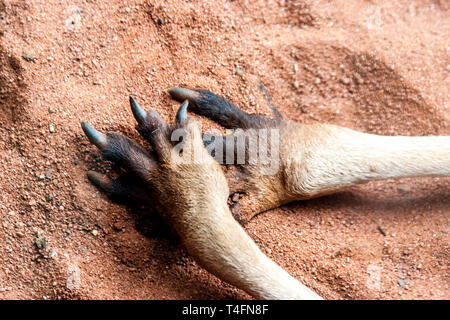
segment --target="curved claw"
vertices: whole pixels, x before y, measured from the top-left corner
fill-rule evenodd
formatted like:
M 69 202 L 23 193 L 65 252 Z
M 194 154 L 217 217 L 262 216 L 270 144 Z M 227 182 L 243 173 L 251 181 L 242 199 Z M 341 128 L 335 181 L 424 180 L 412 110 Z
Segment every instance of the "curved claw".
M 107 145 L 108 143 L 106 135 L 96 130 L 86 122 L 82 122 L 81 125 L 83 130 L 85 134 L 88 138 L 91 143 L 92 143 L 100 149 L 104 149 Z
M 95 171 L 88 171 L 87 175 L 89 180 L 96 186 L 104 190 L 106 189 L 106 185 L 107 186 L 110 184 L 111 180 L 106 176 Z
M 177 112 L 176 117 L 176 121 L 178 124 L 187 119 L 187 108 L 189 103 L 188 100 L 185 100 L 182 104 Z
M 199 92 L 188 89 L 178 87 L 174 87 L 174 88 L 169 89 L 169 93 L 174 99 L 179 101 L 183 101 L 187 99 L 194 100 L 201 98 L 201 94 Z
M 151 110 L 149 112 L 149 116 L 156 119 L 158 122 L 163 123 L 164 123 L 164 121 L 161 117 L 158 112 Z
M 142 109 L 134 99 L 130 96 L 130 104 L 132 112 L 135 118 L 139 124 L 143 123 L 146 117 L 147 117 L 147 113 Z

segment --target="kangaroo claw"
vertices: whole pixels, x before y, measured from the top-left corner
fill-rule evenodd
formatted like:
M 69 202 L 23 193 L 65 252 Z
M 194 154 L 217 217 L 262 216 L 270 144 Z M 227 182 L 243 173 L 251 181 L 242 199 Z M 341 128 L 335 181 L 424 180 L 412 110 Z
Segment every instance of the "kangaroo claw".
M 180 107 L 176 115 L 176 120 L 177 124 L 179 124 L 183 121 L 187 119 L 187 108 L 189 103 L 188 100 L 185 100 Z
M 173 99 L 180 101 L 183 101 L 187 99 L 194 100 L 199 99 L 201 98 L 201 94 L 199 92 L 184 88 L 176 87 L 175 87 L 168 90 Z
M 104 149 L 107 145 L 107 139 L 106 135 L 96 130 L 86 122 L 82 122 L 81 125 L 84 132 L 88 138 L 91 143 L 92 143 L 100 149 Z
M 95 171 L 88 171 L 87 175 L 89 180 L 96 186 L 103 190 L 107 189 L 107 187 L 110 183 L 111 181 L 107 176 L 102 174 Z
M 130 104 L 132 112 L 135 118 L 139 124 L 143 123 L 147 116 L 147 114 L 130 95 Z

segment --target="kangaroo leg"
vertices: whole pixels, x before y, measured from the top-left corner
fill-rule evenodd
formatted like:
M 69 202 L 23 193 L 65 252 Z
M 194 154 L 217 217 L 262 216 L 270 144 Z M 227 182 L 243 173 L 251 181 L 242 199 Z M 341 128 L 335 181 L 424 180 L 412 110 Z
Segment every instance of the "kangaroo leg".
M 153 151 L 149 152 L 133 141 L 117 133 L 102 134 L 86 123 L 82 124 L 83 129 L 90 141 L 100 149 L 104 158 L 116 162 L 143 181 L 151 199 L 155 199 L 157 210 L 170 226 L 177 233 L 191 255 L 200 265 L 221 279 L 244 290 L 257 299 L 322 299 L 316 293 L 303 285 L 265 255 L 232 217 L 227 205 L 228 185 L 220 167 L 208 153 L 203 144 L 200 129 L 194 120 L 186 117 L 187 104 L 183 104 L 177 114 L 175 130 L 181 130 L 187 132 L 182 141 L 183 155 L 189 155 L 188 146 L 202 156 L 185 159 L 192 161 L 178 162 L 176 158 L 167 156 L 171 143 L 168 137 L 164 133 L 165 124 L 158 119 L 147 119 L 153 115 L 135 107 L 135 116 L 145 135 L 149 140 Z M 89 173 L 89 177 L 95 184 L 112 193 L 124 187 L 96 173 Z
M 311 197 L 339 190 L 346 187 L 370 181 L 386 179 L 409 177 L 444 176 L 450 176 L 450 136 L 428 136 L 418 137 L 396 136 L 382 136 L 363 133 L 348 129 L 329 125 L 320 125 L 307 128 L 310 132 L 308 136 L 316 142 L 303 142 L 303 148 L 309 151 L 302 159 L 301 164 L 291 157 L 292 173 L 289 179 L 291 184 L 297 191 Z
M 272 119 L 256 115 L 246 114 L 231 103 L 205 90 L 193 90 L 174 88 L 170 92 L 175 99 L 189 99 L 193 106 L 192 111 L 205 116 L 228 128 L 259 129 L 276 129 L 279 133 L 279 170 L 271 175 L 265 174 L 264 166 L 260 164 L 253 165 L 246 162 L 237 166 L 241 174 L 227 177 L 231 186 L 238 186 L 245 193 L 231 208 L 234 216 L 241 222 L 249 221 L 256 214 L 295 200 L 309 199 L 341 190 L 346 187 L 375 180 L 406 177 L 429 176 L 450 176 L 450 137 L 391 137 L 368 134 L 333 125 L 323 124 L 305 125 L 278 117 Z M 249 145 L 257 145 L 257 140 L 245 145 L 245 155 Z M 230 141 L 236 137 L 226 136 L 222 141 Z M 221 149 L 226 150 L 226 142 Z

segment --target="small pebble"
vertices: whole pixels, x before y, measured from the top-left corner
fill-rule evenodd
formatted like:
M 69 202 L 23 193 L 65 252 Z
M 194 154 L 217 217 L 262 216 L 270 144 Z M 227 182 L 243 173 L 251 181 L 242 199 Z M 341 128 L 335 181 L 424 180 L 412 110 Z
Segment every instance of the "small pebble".
M 124 226 L 122 223 L 118 222 L 115 222 L 113 226 L 114 230 L 119 231 L 123 230 Z
M 352 79 L 345 77 L 347 78 L 343 78 L 342 81 L 345 85 L 346 85 L 350 84 L 351 80 Z
M 47 240 L 44 235 L 44 231 L 43 230 L 39 230 L 36 232 L 35 245 L 40 249 L 45 248 L 47 244 Z
M 53 175 L 53 169 L 47 169 L 45 173 L 45 177 L 48 179 L 52 179 Z
M 241 76 L 244 74 L 244 70 L 238 66 L 236 66 L 235 69 L 235 74 Z
M 405 184 L 399 184 L 397 187 L 398 191 L 403 192 L 409 192 L 411 191 L 411 187 L 409 185 Z
M 34 62 L 38 59 L 37 58 L 33 56 L 33 55 L 24 51 L 22 54 L 22 58 L 28 62 Z
M 55 132 L 55 128 L 54 125 L 50 124 L 49 127 L 49 129 L 50 133 L 54 133 Z

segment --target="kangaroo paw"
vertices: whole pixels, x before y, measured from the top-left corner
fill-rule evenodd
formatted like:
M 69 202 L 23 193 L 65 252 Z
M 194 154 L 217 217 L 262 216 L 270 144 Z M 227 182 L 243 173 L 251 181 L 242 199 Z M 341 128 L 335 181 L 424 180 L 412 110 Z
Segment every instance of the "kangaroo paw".
M 169 92 L 174 99 L 180 101 L 189 100 L 189 109 L 194 112 L 200 115 L 205 116 L 223 126 L 223 127 L 232 129 L 239 128 L 247 129 L 248 128 L 264 128 L 271 125 L 272 122 L 277 121 L 276 119 L 271 119 L 258 115 L 246 113 L 227 100 L 207 90 L 199 89 L 192 90 L 188 89 L 175 87 L 169 90 Z
M 107 160 L 113 161 L 136 176 L 145 180 L 150 178 L 149 173 L 155 168 L 156 164 L 154 156 L 133 140 L 127 138 L 120 134 L 112 132 L 104 134 L 96 130 L 86 122 L 82 122 L 82 128 L 89 140 L 100 149 L 103 157 Z

